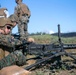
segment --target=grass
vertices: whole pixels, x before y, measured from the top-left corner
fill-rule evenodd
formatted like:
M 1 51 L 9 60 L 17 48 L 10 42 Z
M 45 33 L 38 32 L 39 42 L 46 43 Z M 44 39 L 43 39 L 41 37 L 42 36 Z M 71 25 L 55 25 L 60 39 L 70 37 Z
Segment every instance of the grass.
M 58 41 L 58 37 L 57 36 L 53 36 L 49 34 L 45 34 L 47 35 L 34 35 L 30 37 L 34 38 L 36 43 L 52 43 Z M 65 43 L 74 43 L 75 45 L 76 41 L 76 37 L 67 37 L 69 38 L 63 37 L 65 38 L 61 37 L 62 42 Z

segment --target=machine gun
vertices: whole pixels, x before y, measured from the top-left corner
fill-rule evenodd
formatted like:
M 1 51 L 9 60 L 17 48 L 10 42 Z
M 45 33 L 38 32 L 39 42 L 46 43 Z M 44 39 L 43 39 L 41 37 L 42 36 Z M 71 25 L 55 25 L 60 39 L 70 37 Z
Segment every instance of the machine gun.
M 41 60 L 36 62 L 36 63 L 26 67 L 24 68 L 28 70 L 34 67 L 38 67 L 37 66 L 42 64 L 50 60 L 53 60 L 53 64 L 56 60 L 58 64 L 59 63 L 61 62 L 61 56 L 66 55 L 64 56 L 69 56 L 70 57 L 76 61 L 76 57 L 72 55 L 74 54 L 73 53 L 70 53 L 66 52 L 66 49 L 76 49 L 76 44 L 64 44 L 61 39 L 60 26 L 59 24 L 58 27 L 58 41 L 54 43 L 50 44 L 52 43 L 48 44 L 42 44 L 30 43 L 26 41 L 22 43 L 24 44 L 16 46 L 15 50 L 16 49 L 21 49 L 19 48 L 23 49 L 23 53 L 26 52 L 26 54 L 31 54 L 32 55 L 33 54 L 37 56 L 35 58 L 25 59 L 28 60 L 35 59 L 39 59 Z M 75 54 L 76 54 L 75 52 L 74 55 Z

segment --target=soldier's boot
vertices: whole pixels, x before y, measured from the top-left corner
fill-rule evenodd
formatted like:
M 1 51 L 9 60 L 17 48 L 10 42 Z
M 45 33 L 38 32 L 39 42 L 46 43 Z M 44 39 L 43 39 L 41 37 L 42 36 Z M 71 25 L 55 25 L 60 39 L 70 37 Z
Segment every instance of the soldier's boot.
M 1 47 L 0 49 L 0 60 L 4 58 L 5 56 L 5 52 Z
M 16 64 L 20 66 L 21 64 L 21 66 L 25 64 L 26 62 L 26 61 L 25 57 L 21 51 L 15 51 L 9 54 L 9 55 L 5 57 L 1 60 L 0 61 L 0 69 L 2 69 L 4 67 Z

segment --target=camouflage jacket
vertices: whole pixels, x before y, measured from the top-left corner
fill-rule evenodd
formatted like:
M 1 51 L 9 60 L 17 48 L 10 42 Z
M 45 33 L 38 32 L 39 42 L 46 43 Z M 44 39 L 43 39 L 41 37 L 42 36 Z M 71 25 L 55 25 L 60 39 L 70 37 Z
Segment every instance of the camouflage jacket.
M 10 35 L 6 35 L 0 34 L 0 45 L 6 46 L 9 47 L 14 47 L 16 45 L 20 45 L 22 42 L 20 40 L 12 38 L 12 36 Z
M 18 4 L 15 8 L 15 12 L 14 13 L 18 16 L 27 15 L 29 18 L 31 15 L 30 11 L 27 5 L 23 3 L 20 4 Z

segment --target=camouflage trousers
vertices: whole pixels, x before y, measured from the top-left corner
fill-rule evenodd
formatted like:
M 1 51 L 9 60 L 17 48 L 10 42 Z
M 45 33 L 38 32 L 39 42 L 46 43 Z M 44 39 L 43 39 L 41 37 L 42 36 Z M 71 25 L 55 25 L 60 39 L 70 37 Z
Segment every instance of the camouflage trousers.
M 20 37 L 20 40 L 25 40 L 23 39 L 27 40 L 28 36 L 28 27 L 27 22 L 28 24 L 28 18 L 25 16 L 21 16 L 19 21 L 18 24 L 18 29 Z
M 21 66 L 25 64 L 26 62 L 26 61 L 25 57 L 21 51 L 15 51 L 9 54 L 9 55 L 5 57 L 1 60 L 0 61 L 0 69 L 2 69 L 4 67 L 16 64 L 16 65 Z

